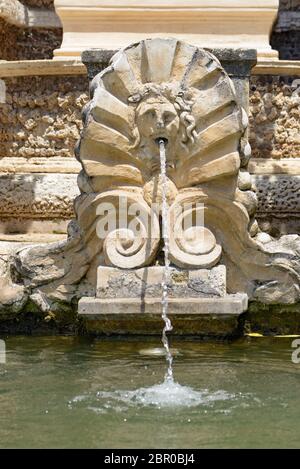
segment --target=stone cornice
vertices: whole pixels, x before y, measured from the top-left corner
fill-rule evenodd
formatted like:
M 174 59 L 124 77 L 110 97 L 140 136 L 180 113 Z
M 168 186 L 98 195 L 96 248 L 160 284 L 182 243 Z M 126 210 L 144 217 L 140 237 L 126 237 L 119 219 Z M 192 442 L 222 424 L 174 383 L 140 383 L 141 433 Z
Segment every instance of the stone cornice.
M 75 75 L 86 74 L 86 68 L 80 59 L 71 59 L 69 60 L 35 60 L 13 61 L 0 61 L 0 77 L 3 78 L 7 77 L 30 76 L 57 75 Z
M 0 78 L 10 77 L 25 76 L 61 75 L 84 75 L 87 73 L 86 68 L 80 59 L 72 59 L 42 60 L 9 61 L 0 61 Z M 256 75 L 290 75 L 295 76 L 300 75 L 300 61 L 276 60 L 266 60 L 258 59 L 257 65 L 252 69 L 251 74 Z
M 293 76 L 296 75 L 300 75 L 300 61 L 294 60 L 258 60 L 257 64 L 252 70 L 252 74 L 257 75 L 282 75 L 280 76 L 289 75 Z
M 150 37 L 165 37 L 172 36 L 198 46 L 217 48 L 221 47 L 232 48 L 236 47 L 245 48 L 257 48 L 260 56 L 269 57 L 276 57 L 278 53 L 269 46 L 268 36 L 278 10 L 278 0 L 204 0 L 200 1 L 190 0 L 185 1 L 181 0 L 129 0 L 55 0 L 56 10 L 62 21 L 64 31 L 63 42 L 60 49 L 56 50 L 55 55 L 64 57 L 79 56 L 82 51 L 100 43 L 102 48 L 113 49 L 126 46 L 133 42 Z
M 75 158 L 69 157 L 37 157 L 29 158 L 7 156 L 0 159 L 0 174 L 38 173 L 53 173 L 76 174 L 80 171 L 81 167 L 80 163 Z M 282 174 L 289 175 L 300 175 L 300 158 L 284 158 L 280 159 L 262 158 L 251 158 L 247 169 L 251 174 L 262 175 Z
M 199 2 L 192 0 L 171 0 L 127 0 L 127 2 L 123 0 L 71 0 L 55 0 L 55 7 L 68 9 L 81 8 L 89 9 L 94 8 L 134 9 L 183 9 L 209 9 L 213 8 L 218 9 L 226 8 L 238 10 L 239 9 L 273 9 L 278 7 L 278 0 L 202 0 Z
M 8 156 L 0 158 L 0 174 L 38 173 L 53 173 L 76 174 L 80 171 L 81 167 L 80 163 L 75 158 L 67 157 L 35 157 L 31 158 L 15 157 Z

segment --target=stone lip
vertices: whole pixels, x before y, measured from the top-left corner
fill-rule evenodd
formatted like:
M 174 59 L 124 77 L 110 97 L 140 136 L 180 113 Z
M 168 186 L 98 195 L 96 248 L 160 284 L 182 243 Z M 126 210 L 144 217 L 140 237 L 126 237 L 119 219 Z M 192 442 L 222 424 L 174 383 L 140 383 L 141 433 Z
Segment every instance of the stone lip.
M 99 319 L 110 316 L 129 315 L 161 315 L 161 298 L 152 298 L 147 297 L 143 299 L 137 298 L 116 298 L 118 299 L 107 298 L 103 299 L 90 297 L 84 297 L 79 300 L 78 307 L 78 315 L 87 319 Z M 247 294 L 241 293 L 229 294 L 222 298 L 168 298 L 168 314 L 183 316 L 187 319 L 193 316 L 198 315 L 237 316 L 247 310 L 248 302 L 248 298 Z
M 254 49 L 246 49 L 240 48 L 236 49 L 226 48 L 211 48 L 202 48 L 212 53 L 221 63 L 221 64 L 229 75 L 237 77 L 246 77 L 250 76 L 251 70 L 257 63 L 257 51 Z M 92 80 L 94 76 L 108 66 L 111 58 L 119 49 L 112 50 L 97 48 L 84 50 L 81 55 L 81 59 L 87 69 L 89 79 Z
M 87 297 L 82 297 L 78 305 L 78 317 L 82 320 L 86 333 L 93 335 L 160 335 L 163 324 L 161 316 L 161 298 L 149 298 L 143 300 L 137 298 L 115 299 L 103 299 Z M 189 336 L 232 337 L 240 334 L 240 315 L 247 310 L 248 299 L 246 294 L 235 294 L 220 298 L 170 298 L 168 313 L 173 325 L 172 335 Z

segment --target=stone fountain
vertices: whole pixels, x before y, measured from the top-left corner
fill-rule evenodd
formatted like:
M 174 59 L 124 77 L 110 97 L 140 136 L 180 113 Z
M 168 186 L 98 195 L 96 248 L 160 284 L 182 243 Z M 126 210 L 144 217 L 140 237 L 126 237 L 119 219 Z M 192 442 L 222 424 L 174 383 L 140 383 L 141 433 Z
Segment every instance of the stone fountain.
M 216 321 L 225 320 L 229 326 L 225 333 L 237 327 L 237 319 L 247 308 L 248 299 L 268 303 L 295 303 L 299 301 L 300 239 L 297 235 L 284 236 L 277 241 L 260 231 L 255 219 L 256 201 L 247 167 L 251 152 L 247 137 L 248 115 L 248 75 L 255 62 L 255 51 L 204 50 L 175 39 L 150 39 L 139 42 L 117 52 L 112 58 L 108 67 L 96 75 L 91 82 L 91 100 L 83 111 L 84 129 L 75 154 L 83 166 L 77 180 L 81 193 L 75 200 L 76 219 L 69 224 L 68 241 L 52 245 L 23 248 L 12 261 L 13 276 L 6 286 L 12 297 L 25 298 L 44 311 L 55 311 L 65 304 L 78 305 L 78 313 L 85 320 L 86 328 L 92 333 L 154 333 L 161 329 L 160 317 L 163 273 L 161 216 L 162 184 L 159 161 L 159 141 L 164 141 L 166 152 L 166 194 L 168 205 L 169 258 L 171 262 L 168 286 L 169 313 L 174 320 L 174 331 L 180 334 L 201 332 L 204 317 L 209 321 L 208 329 L 214 330 Z

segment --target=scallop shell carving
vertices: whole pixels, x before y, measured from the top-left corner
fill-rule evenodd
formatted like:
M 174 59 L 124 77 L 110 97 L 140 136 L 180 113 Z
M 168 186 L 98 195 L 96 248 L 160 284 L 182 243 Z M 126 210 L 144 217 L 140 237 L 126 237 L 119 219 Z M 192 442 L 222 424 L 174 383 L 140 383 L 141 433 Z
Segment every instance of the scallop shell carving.
M 94 190 L 99 191 L 114 185 L 127 184 L 141 187 L 159 173 L 159 150 L 156 140 L 163 137 L 167 144 L 167 154 L 168 176 L 178 189 L 195 185 L 217 178 L 238 173 L 240 162 L 238 149 L 240 138 L 245 128 L 242 110 L 237 103 L 234 87 L 230 79 L 216 58 L 208 52 L 175 39 L 152 39 L 142 41 L 127 48 L 114 55 L 108 68 L 94 78 L 92 85 L 93 98 L 88 107 L 85 128 L 83 132 L 80 148 L 80 159 L 87 174 L 93 178 Z

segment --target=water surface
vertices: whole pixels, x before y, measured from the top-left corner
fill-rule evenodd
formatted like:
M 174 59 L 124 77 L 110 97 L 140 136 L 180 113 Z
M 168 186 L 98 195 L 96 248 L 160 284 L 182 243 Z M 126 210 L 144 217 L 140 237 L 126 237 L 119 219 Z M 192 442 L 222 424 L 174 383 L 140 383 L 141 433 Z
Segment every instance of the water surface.
M 245 339 L 232 343 L 211 343 L 180 341 L 171 341 L 174 352 L 174 384 L 169 389 L 162 385 L 166 369 L 165 357 L 159 352 L 160 338 L 148 340 L 93 340 L 70 337 L 27 337 L 20 336 L 6 338 L 7 358 L 6 364 L 0 364 L 0 447 L 83 448 L 186 448 L 300 447 L 300 366 L 291 362 L 291 338 L 272 338 Z

